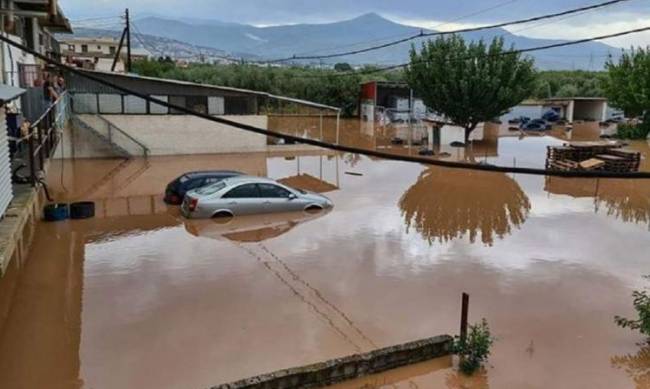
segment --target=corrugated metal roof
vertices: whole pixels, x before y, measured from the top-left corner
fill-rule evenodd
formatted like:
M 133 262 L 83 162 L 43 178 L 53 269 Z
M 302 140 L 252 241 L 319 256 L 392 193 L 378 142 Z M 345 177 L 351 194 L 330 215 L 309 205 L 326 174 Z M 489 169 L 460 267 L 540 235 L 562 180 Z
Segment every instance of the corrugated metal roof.
M 21 88 L 10 86 L 2 84 L 0 87 L 0 101 L 3 105 L 6 102 L 11 101 L 15 99 L 20 96 L 26 92 L 26 90 Z
M 337 107 L 322 104 L 300 99 L 275 95 L 269 93 L 231 87 L 208 84 L 204 84 L 186 81 L 159 78 L 139 75 L 131 73 L 129 74 L 125 74 L 93 70 L 88 70 L 84 69 L 79 71 L 104 75 L 113 77 L 128 78 L 167 83 L 177 85 L 191 86 L 234 92 L 259 96 L 285 101 L 321 109 L 340 111 L 341 109 Z

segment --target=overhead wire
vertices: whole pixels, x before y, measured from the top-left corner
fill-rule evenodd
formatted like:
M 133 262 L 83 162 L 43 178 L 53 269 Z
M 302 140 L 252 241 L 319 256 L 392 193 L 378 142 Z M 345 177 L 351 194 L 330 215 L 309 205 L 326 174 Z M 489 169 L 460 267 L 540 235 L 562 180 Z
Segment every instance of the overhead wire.
M 0 35 L 0 40 L 26 53 L 31 54 L 45 62 L 76 75 L 121 92 L 138 97 L 146 101 L 193 116 L 249 132 L 293 142 L 310 145 L 332 150 L 357 154 L 380 158 L 388 160 L 417 163 L 433 166 L 491 172 L 524 174 L 546 176 L 594 178 L 650 179 L 650 172 L 630 172 L 588 171 L 561 171 L 523 167 L 511 167 L 483 164 L 438 160 L 417 156 L 393 154 L 381 151 L 366 149 L 321 141 L 282 133 L 277 131 L 269 130 L 238 122 L 218 116 L 214 116 L 193 110 L 189 108 L 168 102 L 111 82 L 87 72 L 61 63 L 21 44 L 13 41 L 7 37 Z M 650 30 L 649 26 L 643 30 Z
M 641 32 L 650 31 L 650 26 L 630 30 L 588 38 L 571 41 L 560 42 L 546 45 L 520 49 L 516 49 L 500 52 L 496 54 L 487 54 L 476 56 L 468 56 L 448 59 L 452 62 L 471 60 L 480 57 L 515 55 L 538 51 L 548 50 L 555 48 L 566 47 L 590 42 L 600 40 L 614 38 Z M 308 74 L 296 76 L 298 78 L 321 78 L 344 77 L 373 74 L 399 69 L 428 62 L 427 60 L 419 60 L 421 61 L 405 63 L 379 68 L 373 68 L 364 70 L 321 74 Z

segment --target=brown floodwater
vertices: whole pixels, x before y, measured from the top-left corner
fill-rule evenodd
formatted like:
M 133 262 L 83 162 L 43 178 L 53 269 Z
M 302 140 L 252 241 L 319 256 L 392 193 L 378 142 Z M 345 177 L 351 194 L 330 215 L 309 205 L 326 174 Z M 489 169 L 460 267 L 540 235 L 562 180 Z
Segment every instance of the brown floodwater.
M 565 179 L 438 168 L 312 149 L 296 151 L 120 160 L 79 160 L 53 163 L 47 181 L 57 200 L 94 200 L 98 206 L 95 219 L 51 224 L 39 223 L 31 252 L 23 263 L 14 262 L 0 284 L 0 388 L 203 388 L 265 372 L 310 363 L 458 330 L 461 292 L 470 293 L 470 321 L 487 319 L 497 340 L 486 369 L 471 379 L 458 375 L 449 357 L 341 384 L 339 388 L 382 387 L 431 388 L 650 388 L 650 348 L 640 346 L 643 336 L 615 325 L 614 315 L 633 315 L 631 291 L 644 286 L 641 275 L 650 273 L 650 181 Z M 161 202 L 165 183 L 186 170 L 235 169 L 322 191 L 336 204 L 329 213 L 295 213 L 220 220 L 185 221 L 176 209 Z M 521 138 L 502 135 L 484 143 L 483 157 L 492 162 L 517 160 L 518 165 L 543 163 L 546 146 L 563 141 L 553 135 Z M 630 144 L 645 153 L 647 142 Z M 358 130 L 345 130 L 345 137 L 359 136 Z

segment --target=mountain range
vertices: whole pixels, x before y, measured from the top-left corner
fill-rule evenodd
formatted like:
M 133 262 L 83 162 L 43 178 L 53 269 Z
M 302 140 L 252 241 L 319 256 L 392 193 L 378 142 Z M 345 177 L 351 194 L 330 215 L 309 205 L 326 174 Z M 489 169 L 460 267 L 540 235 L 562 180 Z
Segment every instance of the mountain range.
M 349 20 L 323 24 L 302 24 L 262 27 L 242 24 L 200 19 L 173 19 L 158 17 L 147 17 L 136 20 L 134 24 L 144 41 L 163 38 L 195 47 L 209 48 L 222 54 L 253 59 L 266 59 L 283 58 L 299 55 L 325 54 L 362 48 L 417 34 L 421 31 L 428 32 L 432 31 L 397 23 L 374 13 L 370 13 Z M 582 44 L 530 53 L 539 69 L 572 69 L 599 70 L 603 68 L 608 55 L 617 56 L 622 50 L 599 42 L 591 42 Z M 424 39 L 420 38 L 413 41 L 353 56 L 328 59 L 323 63 L 347 62 L 354 65 L 372 64 L 387 65 L 407 62 L 411 44 L 420 45 Z M 522 49 L 562 42 L 558 40 L 536 39 L 514 34 L 499 28 L 460 34 L 467 40 L 491 40 L 495 37 L 502 36 L 507 45 Z M 165 51 L 159 42 L 149 42 L 153 46 L 158 47 L 158 51 Z

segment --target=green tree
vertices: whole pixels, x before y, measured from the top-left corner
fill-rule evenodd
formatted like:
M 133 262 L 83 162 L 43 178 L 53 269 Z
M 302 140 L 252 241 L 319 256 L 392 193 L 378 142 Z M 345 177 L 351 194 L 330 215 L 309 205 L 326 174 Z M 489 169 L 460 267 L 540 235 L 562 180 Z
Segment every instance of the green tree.
M 624 328 L 629 328 L 633 330 L 637 330 L 647 337 L 650 343 L 650 291 L 646 289 L 644 290 L 637 290 L 633 292 L 633 304 L 639 318 L 631 319 L 618 316 L 615 316 L 615 322 L 620 326 Z M 643 277 L 650 280 L 650 276 L 645 276 Z
M 453 35 L 447 38 L 443 37 L 423 43 L 419 53 L 413 45 L 411 52 L 411 63 L 405 72 L 408 83 L 432 110 L 444 115 L 453 122 L 465 128 L 465 138 L 468 142 L 469 136 L 479 123 L 487 121 L 506 113 L 509 109 L 529 97 L 534 85 L 535 73 L 532 59 L 523 58 L 517 53 L 505 53 L 503 38 L 495 38 L 489 46 L 482 41 L 467 44 L 462 37 Z
M 334 70 L 341 72 L 348 72 L 353 70 L 352 66 L 348 63 L 338 63 L 334 65 Z
M 639 116 L 644 115 L 644 122 L 650 121 L 650 117 L 647 117 L 650 105 L 650 47 L 646 49 L 640 48 L 636 49 L 632 49 L 628 52 L 623 52 L 617 64 L 610 58 L 606 65 L 608 72 L 608 76 L 605 85 L 605 94 L 612 106 L 622 109 L 628 117 Z

